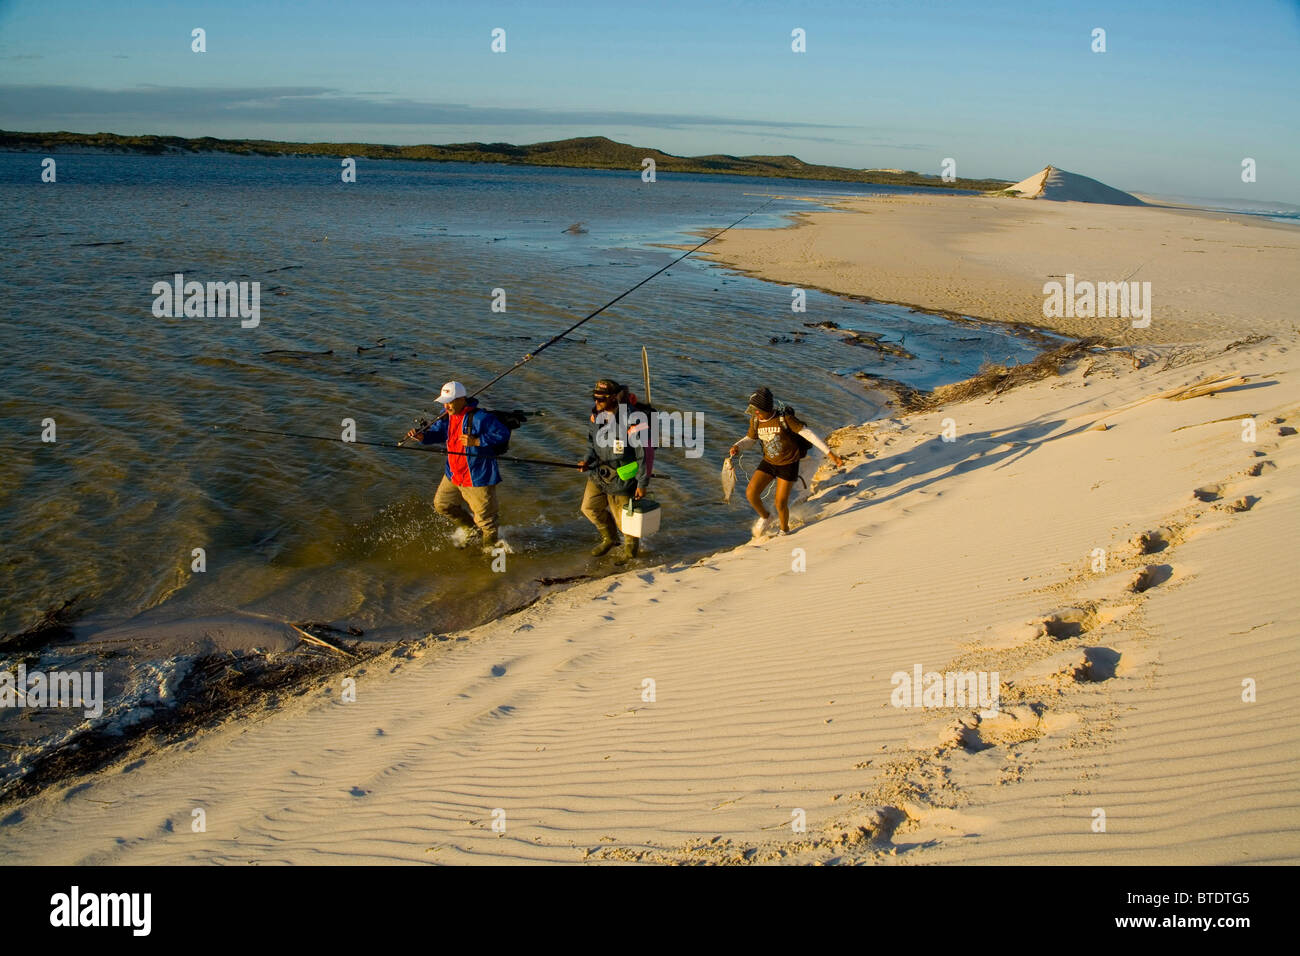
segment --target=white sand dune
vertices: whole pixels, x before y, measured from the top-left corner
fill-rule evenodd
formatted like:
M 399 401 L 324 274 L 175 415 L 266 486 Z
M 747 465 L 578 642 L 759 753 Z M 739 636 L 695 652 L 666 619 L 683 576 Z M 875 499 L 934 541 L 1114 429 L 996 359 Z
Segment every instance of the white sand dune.
M 682 862 L 1300 862 L 1298 700 L 1288 686 L 1300 663 L 1294 556 L 1300 526 L 1299 353 L 1290 339 L 1226 348 L 1228 341 L 1160 351 L 1139 371 L 1124 352 L 1094 352 L 1061 377 L 924 414 L 843 431 L 832 440 L 851 465 L 801 508 L 815 519 L 787 539 L 770 539 L 687 566 L 642 568 L 563 592 L 503 621 L 376 659 L 357 672 L 357 700 L 343 703 L 339 686 L 319 687 L 258 722 L 235 722 L 187 743 L 18 805 L 4 820 L 0 857 L 5 863 Z M 980 720 L 971 708 L 927 710 L 891 707 L 891 675 L 914 667 L 999 671 L 1002 715 Z M 1203 377 L 1248 374 L 1246 385 L 1188 401 L 1146 398 Z M 1241 701 L 1244 679 L 1257 681 L 1258 701 Z M 1242 418 L 1257 422 L 1257 441 L 1242 441 Z M 1134 576 L 1150 565 L 1148 589 L 1132 591 Z M 206 832 L 192 832 L 193 810 L 205 811 Z M 1106 549 L 1106 570 L 1092 571 L 1095 548 Z M 1106 832 L 1093 832 L 1096 810 L 1105 811 Z M 808 832 L 791 828 L 802 811 Z M 948 418 L 956 440 L 941 440 Z
M 1008 188 L 1007 192 L 1018 193 L 1020 198 L 1037 199 L 1065 202 L 1079 202 L 1141 206 L 1146 204 L 1135 196 L 1109 186 L 1094 179 L 1049 165 L 1041 171 Z

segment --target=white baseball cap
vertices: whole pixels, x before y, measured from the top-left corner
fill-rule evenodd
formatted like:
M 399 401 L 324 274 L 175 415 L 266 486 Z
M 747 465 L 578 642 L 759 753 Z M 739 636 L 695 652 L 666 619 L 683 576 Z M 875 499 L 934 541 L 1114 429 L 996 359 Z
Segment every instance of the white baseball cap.
M 458 398 L 465 398 L 467 395 L 466 387 L 461 383 L 456 381 L 451 381 L 443 385 L 437 400 L 440 404 L 448 405 Z

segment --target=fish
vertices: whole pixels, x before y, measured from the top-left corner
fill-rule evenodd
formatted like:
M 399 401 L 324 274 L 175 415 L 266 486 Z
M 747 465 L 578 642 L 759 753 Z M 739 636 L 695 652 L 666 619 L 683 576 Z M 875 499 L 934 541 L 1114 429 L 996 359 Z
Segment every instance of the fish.
M 729 502 L 737 482 L 737 476 L 732 457 L 727 457 L 724 461 L 721 472 L 721 481 L 723 497 L 724 502 Z

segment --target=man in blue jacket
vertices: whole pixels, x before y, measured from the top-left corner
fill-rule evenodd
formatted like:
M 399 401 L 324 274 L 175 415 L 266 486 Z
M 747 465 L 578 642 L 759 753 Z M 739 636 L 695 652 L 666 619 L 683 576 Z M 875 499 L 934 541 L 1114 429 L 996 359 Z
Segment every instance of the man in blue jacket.
M 505 452 L 510 436 L 510 430 L 492 414 L 477 408 L 477 399 L 469 398 L 463 383 L 452 381 L 443 386 L 438 400 L 444 407 L 444 414 L 422 432 L 414 428 L 406 437 L 420 439 L 423 444 L 445 444 L 448 453 L 443 477 L 434 497 L 434 509 L 457 524 L 452 541 L 459 547 L 465 547 L 476 525 L 482 535 L 483 550 L 490 552 L 498 540 L 498 503 L 495 486 L 501 481 L 496 456 Z

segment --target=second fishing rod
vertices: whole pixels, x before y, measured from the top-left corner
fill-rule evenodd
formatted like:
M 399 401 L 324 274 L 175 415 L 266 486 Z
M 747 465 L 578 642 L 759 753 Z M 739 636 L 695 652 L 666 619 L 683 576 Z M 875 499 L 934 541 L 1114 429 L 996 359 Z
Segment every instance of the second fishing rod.
M 424 452 L 445 456 L 490 458 L 496 461 L 580 471 L 584 470 L 580 465 L 570 462 L 499 455 L 487 455 L 424 445 L 409 445 L 346 439 L 337 437 L 254 428 L 238 425 L 212 425 L 212 431 L 234 431 L 278 437 L 322 441 L 361 446 Z M 655 479 L 671 480 L 671 476 L 655 473 Z

